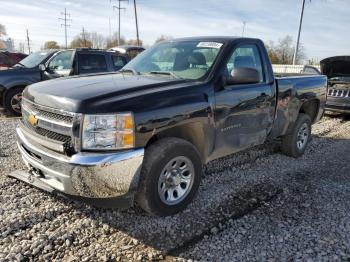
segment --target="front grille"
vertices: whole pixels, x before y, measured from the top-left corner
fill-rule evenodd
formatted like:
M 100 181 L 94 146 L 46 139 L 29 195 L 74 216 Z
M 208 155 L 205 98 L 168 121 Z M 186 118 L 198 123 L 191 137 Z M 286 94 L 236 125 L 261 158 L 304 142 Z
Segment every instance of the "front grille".
M 23 99 L 22 106 L 22 113 L 23 117 L 22 121 L 25 126 L 26 127 L 42 138 L 48 138 L 52 142 L 56 142 L 60 144 L 63 144 L 63 148 L 68 151 L 72 151 L 73 147 L 72 140 L 72 132 L 74 117 L 74 113 L 67 112 L 47 107 L 32 103 L 27 100 Z
M 333 89 L 329 89 L 328 92 L 328 96 L 335 97 L 339 97 L 346 98 L 350 97 L 350 90 Z
M 38 134 L 42 136 L 44 136 L 50 139 L 62 142 L 68 145 L 69 144 L 71 143 L 71 137 L 69 136 L 64 135 L 48 130 L 45 129 L 40 127 L 35 127 L 37 128 L 30 128 Z
M 35 110 L 43 117 L 47 118 L 48 119 L 54 120 L 58 122 L 62 122 L 67 123 L 69 124 L 73 122 L 73 117 L 71 116 L 63 115 L 59 115 L 59 114 L 46 111 L 43 110 L 34 105 Z

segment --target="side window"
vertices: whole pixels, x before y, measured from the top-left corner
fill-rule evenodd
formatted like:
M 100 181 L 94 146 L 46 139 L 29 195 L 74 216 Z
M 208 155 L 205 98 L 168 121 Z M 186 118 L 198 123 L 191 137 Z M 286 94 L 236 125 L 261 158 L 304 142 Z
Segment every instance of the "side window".
M 224 73 L 230 75 L 232 71 L 233 70 L 237 68 L 244 68 L 242 67 L 255 69 L 259 72 L 260 78 L 260 82 L 264 82 L 264 77 L 261 59 L 259 51 L 256 45 L 244 45 L 239 47 L 233 52 L 227 64 L 227 71 Z
M 107 72 L 107 65 L 105 56 L 100 54 L 79 54 L 78 59 L 78 68 L 79 74 L 99 73 L 100 72 Z
M 48 65 L 48 69 L 53 72 L 64 75 L 69 75 L 70 71 L 72 67 L 72 59 L 73 51 L 71 50 L 67 50 L 69 51 L 64 51 L 60 52 L 55 56 L 53 58 L 49 63 Z
M 121 69 L 127 62 L 125 57 L 121 56 L 117 56 L 113 55 L 112 58 L 113 65 L 115 70 L 117 71 Z

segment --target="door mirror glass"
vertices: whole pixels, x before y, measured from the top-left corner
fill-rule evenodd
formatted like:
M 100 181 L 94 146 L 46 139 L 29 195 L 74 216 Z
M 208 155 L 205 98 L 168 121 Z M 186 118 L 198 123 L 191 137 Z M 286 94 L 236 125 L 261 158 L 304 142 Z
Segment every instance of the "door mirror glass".
M 252 84 L 259 83 L 260 81 L 260 75 L 258 71 L 256 69 L 252 68 L 248 68 L 240 67 L 242 68 L 237 68 L 232 70 L 230 76 L 226 77 L 225 82 L 226 85 L 230 85 L 247 84 Z
M 260 54 L 258 47 L 254 44 L 249 44 L 245 45 L 242 45 L 233 50 L 232 54 L 229 59 L 224 70 L 224 85 L 252 84 L 260 83 L 264 81 L 264 73 L 261 59 Z

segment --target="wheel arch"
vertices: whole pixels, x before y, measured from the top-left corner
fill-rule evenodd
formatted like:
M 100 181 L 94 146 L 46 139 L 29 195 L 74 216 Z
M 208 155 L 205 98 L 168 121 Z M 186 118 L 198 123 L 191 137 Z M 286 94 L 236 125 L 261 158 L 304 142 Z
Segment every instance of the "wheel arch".
M 5 105 L 5 101 L 8 93 L 9 91 L 14 89 L 16 88 L 20 88 L 24 89 L 25 87 L 29 85 L 30 84 L 26 84 L 22 83 L 24 84 L 17 84 L 12 86 L 8 88 L 3 92 L 2 101 L 1 101 L 3 105 Z
M 299 110 L 299 114 L 302 113 L 308 115 L 311 119 L 312 123 L 314 123 L 317 117 L 319 110 L 320 106 L 320 102 L 319 100 L 315 98 L 307 101 L 302 104 Z
M 173 137 L 182 139 L 192 144 L 196 149 L 201 159 L 202 163 L 206 163 L 208 156 L 208 143 L 211 138 L 208 138 L 204 127 L 202 123 L 198 122 L 191 122 L 193 123 L 188 123 L 177 126 L 170 127 L 164 130 L 158 132 L 151 137 L 146 144 L 146 148 L 155 142 L 164 138 L 169 138 Z

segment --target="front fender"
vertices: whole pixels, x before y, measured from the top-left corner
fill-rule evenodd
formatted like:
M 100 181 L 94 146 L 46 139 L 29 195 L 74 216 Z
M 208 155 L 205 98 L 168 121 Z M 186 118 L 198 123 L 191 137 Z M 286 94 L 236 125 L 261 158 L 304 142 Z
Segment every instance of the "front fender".
M 213 99 L 213 89 L 209 86 L 195 86 L 182 89 L 172 90 L 162 94 L 154 94 L 142 98 L 140 104 L 143 108 L 135 113 L 136 133 L 136 147 L 146 147 L 155 140 L 166 137 L 175 137 L 184 139 L 192 143 L 197 149 L 201 156 L 203 161 L 206 162 L 207 156 L 212 152 L 215 138 L 215 126 L 213 113 L 213 109 L 215 105 Z

